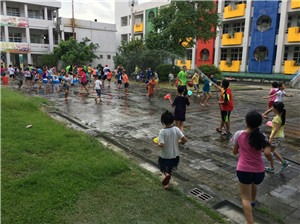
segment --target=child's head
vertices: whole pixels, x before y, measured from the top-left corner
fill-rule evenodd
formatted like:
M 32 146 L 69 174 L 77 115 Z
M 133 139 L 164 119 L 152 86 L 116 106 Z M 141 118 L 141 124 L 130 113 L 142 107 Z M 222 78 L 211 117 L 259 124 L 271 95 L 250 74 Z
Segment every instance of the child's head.
M 247 127 L 248 128 L 250 129 L 248 143 L 250 146 L 257 150 L 260 150 L 264 148 L 269 145 L 269 143 L 266 139 L 263 133 L 260 132 L 259 127 L 262 123 L 262 115 L 256 111 L 251 111 L 247 113 L 245 118 Z
M 253 111 L 248 112 L 246 115 L 245 119 L 247 127 L 251 128 L 252 129 L 258 128 L 262 123 L 262 115 L 257 112 L 258 111 L 253 110 Z
M 286 111 L 284 107 L 286 106 L 281 102 L 274 102 L 273 105 L 273 109 L 275 114 L 280 114 L 282 122 L 281 126 L 282 125 L 286 124 L 285 123 Z
M 279 82 L 278 87 L 280 90 L 284 90 L 285 88 L 285 84 L 284 83 L 280 83 Z
M 174 116 L 173 113 L 167 110 L 161 115 L 161 122 L 162 124 L 168 126 L 166 125 L 170 125 L 173 124 L 174 120 Z
M 225 79 L 223 79 L 222 82 L 222 86 L 225 90 L 226 89 L 229 87 L 229 81 Z
M 272 87 L 274 88 L 278 88 L 278 83 L 276 82 L 272 82 Z
M 177 91 L 179 94 L 183 94 L 184 90 L 184 87 L 183 86 L 179 86 L 177 87 Z

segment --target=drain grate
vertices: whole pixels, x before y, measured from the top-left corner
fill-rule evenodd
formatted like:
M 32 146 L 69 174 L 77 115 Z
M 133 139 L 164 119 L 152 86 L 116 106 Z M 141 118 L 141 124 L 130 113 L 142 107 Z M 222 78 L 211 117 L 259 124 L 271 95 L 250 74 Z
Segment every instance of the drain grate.
M 209 200 L 209 199 L 213 198 L 212 196 L 204 192 L 197 188 L 195 188 L 191 190 L 190 193 L 197 198 L 202 200 L 205 201 Z

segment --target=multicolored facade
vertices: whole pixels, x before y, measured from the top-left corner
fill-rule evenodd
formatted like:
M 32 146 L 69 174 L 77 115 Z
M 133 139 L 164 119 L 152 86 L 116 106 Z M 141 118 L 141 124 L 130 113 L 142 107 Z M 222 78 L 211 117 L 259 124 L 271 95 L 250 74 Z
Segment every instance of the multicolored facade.
M 206 42 L 198 40 L 194 49 L 187 49 L 187 55 L 185 60 L 177 60 L 176 64 L 180 66 L 185 65 L 190 69 L 204 64 L 215 65 L 223 72 L 250 73 L 255 73 L 268 74 L 275 73 L 291 75 L 295 73 L 300 67 L 300 0 L 288 0 L 284 1 L 276 0 L 269 1 L 257 0 L 258 1 L 250 0 L 239 1 L 233 0 L 227 1 L 215 1 L 218 12 L 221 16 L 222 24 L 221 28 L 217 28 L 218 35 L 214 38 Z M 168 1 L 154 1 L 150 3 L 138 4 L 131 9 L 134 26 L 133 33 L 133 38 L 142 38 L 152 30 L 151 22 L 148 16 L 156 16 L 160 8 L 169 5 Z M 120 19 L 116 18 L 116 23 Z M 135 24 L 136 20 L 140 24 Z

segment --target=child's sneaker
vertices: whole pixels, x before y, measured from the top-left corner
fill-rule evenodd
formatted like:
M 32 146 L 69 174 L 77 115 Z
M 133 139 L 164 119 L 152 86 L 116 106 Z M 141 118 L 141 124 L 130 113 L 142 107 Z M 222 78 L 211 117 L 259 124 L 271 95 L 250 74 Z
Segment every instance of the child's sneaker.
M 274 168 L 268 167 L 267 168 L 266 166 L 265 171 L 269 172 L 274 173 Z
M 285 168 L 289 165 L 287 161 L 285 159 L 284 162 L 283 161 L 281 171 L 285 170 Z

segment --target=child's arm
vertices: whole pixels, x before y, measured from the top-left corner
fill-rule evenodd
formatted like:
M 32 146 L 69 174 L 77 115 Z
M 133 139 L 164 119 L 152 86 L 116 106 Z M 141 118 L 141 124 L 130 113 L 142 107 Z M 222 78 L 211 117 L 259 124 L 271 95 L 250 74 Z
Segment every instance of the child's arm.
M 212 83 L 213 86 L 214 84 L 214 87 L 218 89 L 220 91 L 222 91 L 222 87 L 218 86 L 216 83 Z
M 293 97 L 293 95 L 291 94 L 284 93 L 284 96 L 289 97 Z
M 232 149 L 232 153 L 235 155 L 239 153 L 238 148 L 239 150 L 239 146 L 236 144 L 235 143 Z
M 263 99 L 267 99 L 275 96 L 279 93 L 277 92 L 273 94 L 268 96 L 264 96 Z
M 184 144 L 188 141 L 186 137 L 184 135 L 178 142 L 178 144 Z

